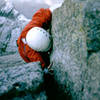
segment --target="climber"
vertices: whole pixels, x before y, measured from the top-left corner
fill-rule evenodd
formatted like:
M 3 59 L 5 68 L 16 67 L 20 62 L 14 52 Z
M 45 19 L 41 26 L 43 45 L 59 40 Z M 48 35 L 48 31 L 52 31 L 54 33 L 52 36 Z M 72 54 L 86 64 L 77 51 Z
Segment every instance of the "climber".
M 50 51 L 52 41 L 51 36 L 46 30 L 50 27 L 49 26 L 51 21 L 52 15 L 52 13 L 54 10 L 62 5 L 62 3 L 58 4 L 55 4 L 55 5 L 51 7 L 46 9 L 42 8 L 36 12 L 33 16 L 31 21 L 27 24 L 21 33 L 21 34 L 18 39 L 17 41 L 18 49 L 19 52 L 21 57 L 23 58 L 25 62 L 29 63 L 30 62 L 35 62 L 40 61 L 42 68 L 43 69 L 47 68 L 48 69 L 49 69 L 51 65 L 48 59 L 49 59 L 49 56 L 48 51 Z

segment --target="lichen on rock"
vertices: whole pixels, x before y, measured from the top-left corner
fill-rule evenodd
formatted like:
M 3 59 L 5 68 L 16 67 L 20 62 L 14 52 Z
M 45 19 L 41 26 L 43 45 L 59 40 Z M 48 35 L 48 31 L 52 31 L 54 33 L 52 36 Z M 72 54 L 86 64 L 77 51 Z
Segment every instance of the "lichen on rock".
M 83 4 L 78 2 L 74 2 L 71 0 L 65 0 L 65 1 L 62 7 L 55 11 L 53 15 L 52 23 L 52 27 L 53 43 L 53 52 L 51 56 L 51 61 L 53 61 L 53 67 L 55 71 L 55 78 L 59 84 L 62 84 L 62 86 L 65 92 L 69 91 L 69 89 L 72 95 L 73 95 L 73 99 L 79 99 L 82 95 L 82 91 L 84 84 L 84 77 L 86 65 L 86 59 L 87 55 L 86 46 L 86 39 L 85 34 L 82 28 L 82 24 L 83 20 L 82 16 L 82 8 Z
M 100 1 L 98 0 L 90 0 L 86 5 L 84 9 L 84 17 L 83 21 L 84 19 L 83 23 L 84 27 L 84 31 L 86 32 L 87 38 L 87 45 L 89 53 L 94 52 L 96 52 L 100 50 Z
M 97 52 L 98 52 L 100 47 L 99 44 L 99 30 L 100 30 L 99 26 L 100 18 L 99 19 L 100 12 L 100 8 L 99 4 L 100 2 L 97 0 L 88 0 L 65 0 L 65 1 L 61 8 L 57 9 L 53 14 L 52 22 L 52 26 L 53 46 L 53 51 L 51 55 L 51 62 L 53 62 L 53 66 L 55 79 L 59 84 L 59 86 L 63 89 L 66 94 L 70 92 L 71 97 L 72 95 L 72 100 L 94 100 L 91 98 L 95 98 L 95 95 L 93 95 L 94 91 L 96 91 L 97 96 L 95 100 L 99 100 L 99 94 L 98 85 L 96 86 L 94 85 L 100 82 L 97 77 L 100 74 L 95 74 L 97 73 L 95 72 L 100 73 L 94 67 L 99 65 L 99 60 L 98 63 L 94 63 L 97 61 L 96 59 L 98 57 L 98 53 L 96 58 L 94 57 L 93 58 L 94 60 L 92 64 L 92 69 L 88 66 L 91 66 L 89 62 L 89 64 L 88 65 L 88 61 L 90 62 L 91 56 L 92 53 Z M 96 82 L 93 82 L 91 79 L 92 77 L 92 72 L 93 74 L 94 72 L 93 77 L 95 77 Z M 89 95 L 89 91 L 90 87 L 92 89 L 90 94 Z M 93 86 L 95 86 L 95 90 L 94 90 L 93 91 Z M 88 71 L 92 70 L 91 71 L 91 72 Z

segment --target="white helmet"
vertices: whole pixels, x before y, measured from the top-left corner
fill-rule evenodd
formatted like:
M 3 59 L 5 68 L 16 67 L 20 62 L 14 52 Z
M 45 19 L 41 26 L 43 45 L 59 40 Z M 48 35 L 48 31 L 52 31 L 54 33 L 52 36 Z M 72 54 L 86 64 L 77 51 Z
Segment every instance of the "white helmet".
M 45 52 L 49 50 L 51 46 L 51 37 L 49 33 L 45 30 L 43 28 L 37 27 L 33 27 L 35 28 L 30 29 L 27 34 L 26 37 L 26 41 L 29 46 L 30 47 L 35 50 L 38 51 Z

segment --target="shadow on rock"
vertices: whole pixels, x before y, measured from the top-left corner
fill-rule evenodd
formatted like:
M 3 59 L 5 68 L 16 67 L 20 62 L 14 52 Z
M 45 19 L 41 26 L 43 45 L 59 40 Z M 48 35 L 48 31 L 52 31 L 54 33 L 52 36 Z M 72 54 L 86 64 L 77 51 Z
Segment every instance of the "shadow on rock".
M 68 95 L 65 94 L 61 88 L 59 88 L 58 84 L 55 80 L 53 75 L 47 74 L 45 75 L 44 76 L 44 88 L 46 92 L 46 94 L 48 98 L 47 100 L 71 100 L 71 96 L 69 92 Z

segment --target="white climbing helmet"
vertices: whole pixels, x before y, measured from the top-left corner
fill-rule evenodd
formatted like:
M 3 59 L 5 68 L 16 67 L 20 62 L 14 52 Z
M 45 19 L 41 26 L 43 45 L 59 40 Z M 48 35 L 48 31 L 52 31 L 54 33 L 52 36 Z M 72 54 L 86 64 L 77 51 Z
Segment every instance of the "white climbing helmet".
M 51 37 L 49 33 L 45 30 L 43 28 L 37 27 L 33 27 L 35 28 L 30 29 L 27 34 L 26 37 L 26 42 L 29 46 L 30 47 L 35 50 L 37 51 L 44 52 L 48 51 L 50 49 L 51 45 Z

